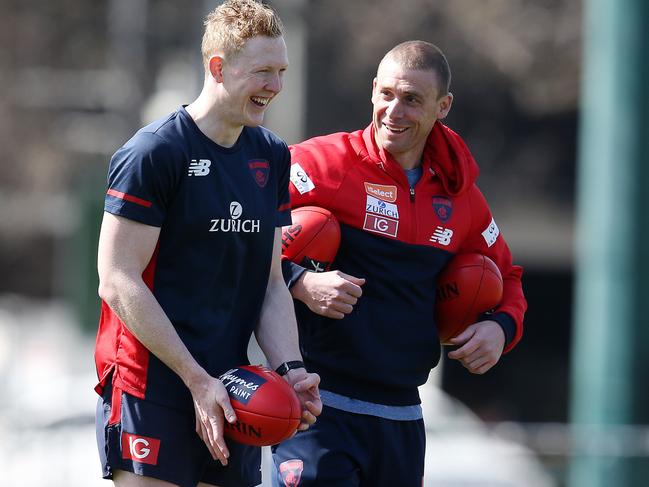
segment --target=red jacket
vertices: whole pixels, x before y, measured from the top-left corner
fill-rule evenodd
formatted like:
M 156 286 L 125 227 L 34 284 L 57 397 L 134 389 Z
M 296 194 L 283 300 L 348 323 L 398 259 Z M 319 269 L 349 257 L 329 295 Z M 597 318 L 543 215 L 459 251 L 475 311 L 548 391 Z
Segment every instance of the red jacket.
M 342 243 L 333 267 L 351 275 L 366 278 L 363 293 L 352 313 L 341 320 L 330 320 L 314 314 L 299 304 L 297 308 L 303 354 L 310 367 L 323 376 L 322 388 L 361 399 L 387 404 L 412 404 L 416 387 L 424 382 L 439 359 L 439 343 L 435 331 L 433 314 L 436 276 L 454 254 L 476 252 L 489 256 L 500 268 L 504 283 L 503 300 L 491 318 L 500 323 L 507 337 L 506 352 L 521 339 L 526 304 L 521 285 L 522 268 L 513 265 L 510 252 L 475 181 L 479 170 L 466 145 L 458 135 L 441 123 L 436 123 L 427 142 L 422 163 L 423 175 L 412 191 L 402 167 L 373 141 L 373 124 L 361 131 L 317 137 L 291 147 L 292 162 L 290 191 L 292 208 L 310 205 L 328 208 L 341 223 Z M 299 270 L 294 266 L 288 277 L 295 276 Z

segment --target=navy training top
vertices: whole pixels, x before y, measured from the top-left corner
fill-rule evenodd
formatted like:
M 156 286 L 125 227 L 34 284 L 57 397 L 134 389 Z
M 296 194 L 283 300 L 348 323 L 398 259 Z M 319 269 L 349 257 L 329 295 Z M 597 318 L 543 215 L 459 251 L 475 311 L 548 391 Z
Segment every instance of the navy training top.
M 185 109 L 181 107 L 170 115 L 139 130 L 110 160 L 104 211 L 161 229 L 156 249 L 142 277 L 194 358 L 213 376 L 248 361 L 246 352 L 249 339 L 259 319 L 270 270 L 275 227 L 290 224 L 288 184 L 290 157 L 287 145 L 264 127 L 245 127 L 234 146 L 227 148 L 218 145 L 201 132 Z M 95 352 L 99 383 L 96 388 L 99 393 L 112 375 L 113 385 L 135 396 L 163 404 L 192 409 L 191 396 L 179 377 L 152 354 L 132 335 L 104 301 L 103 301 Z

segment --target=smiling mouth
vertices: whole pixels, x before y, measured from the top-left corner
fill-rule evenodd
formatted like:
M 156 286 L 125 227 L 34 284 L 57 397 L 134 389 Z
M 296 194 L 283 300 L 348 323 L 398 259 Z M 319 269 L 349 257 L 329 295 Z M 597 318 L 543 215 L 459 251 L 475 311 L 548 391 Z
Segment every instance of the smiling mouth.
M 250 99 L 256 106 L 261 107 L 266 107 L 270 100 L 270 98 L 264 98 L 258 97 L 252 96 L 254 97 L 250 97 Z
M 383 126 L 391 133 L 396 134 L 400 134 L 406 131 L 409 128 L 393 128 L 389 127 L 386 125 Z

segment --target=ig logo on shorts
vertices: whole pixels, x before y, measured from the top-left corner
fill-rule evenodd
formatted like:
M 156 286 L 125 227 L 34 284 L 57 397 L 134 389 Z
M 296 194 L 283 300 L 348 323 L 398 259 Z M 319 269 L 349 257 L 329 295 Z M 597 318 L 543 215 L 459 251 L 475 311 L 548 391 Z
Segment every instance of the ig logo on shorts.
M 158 456 L 160 445 L 160 440 L 158 439 L 126 433 L 122 433 L 122 459 L 130 459 L 136 462 L 153 465 L 157 465 Z

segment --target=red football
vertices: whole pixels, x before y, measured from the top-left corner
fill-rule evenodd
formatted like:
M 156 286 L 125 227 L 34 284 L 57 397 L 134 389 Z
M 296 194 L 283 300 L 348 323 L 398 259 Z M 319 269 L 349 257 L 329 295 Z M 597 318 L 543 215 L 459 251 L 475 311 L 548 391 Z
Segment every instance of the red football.
M 489 257 L 476 253 L 457 255 L 448 263 L 439 276 L 437 281 L 435 317 L 441 344 L 448 344 L 448 340 L 459 334 L 468 326 L 478 321 L 480 314 L 490 310 L 499 304 L 502 298 L 503 286 L 501 273 L 495 263 Z
M 276 444 L 292 436 L 299 425 L 301 416 L 301 405 L 295 392 L 285 380 L 274 371 L 260 365 L 246 365 L 230 369 L 219 377 L 227 389 L 231 403 L 237 416 L 237 423 L 231 424 L 225 421 L 225 436 L 239 443 L 257 446 L 267 446 Z
M 303 206 L 291 211 L 292 225 L 283 227 L 282 232 L 282 255 L 294 262 L 312 271 L 321 272 L 329 270 L 339 248 L 341 235 L 338 221 L 331 212 L 323 208 L 312 206 Z

